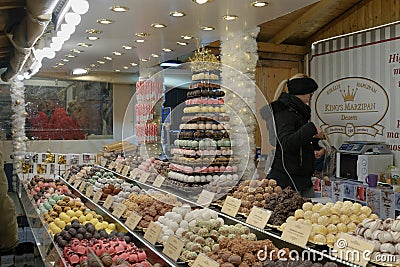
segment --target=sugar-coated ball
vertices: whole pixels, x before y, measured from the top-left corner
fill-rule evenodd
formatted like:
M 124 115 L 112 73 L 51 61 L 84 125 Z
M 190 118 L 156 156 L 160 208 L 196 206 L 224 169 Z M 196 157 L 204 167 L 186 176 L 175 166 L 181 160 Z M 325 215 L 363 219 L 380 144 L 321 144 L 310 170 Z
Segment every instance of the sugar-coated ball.
M 305 211 L 311 211 L 313 206 L 313 204 L 311 202 L 307 202 L 302 205 L 302 209 Z

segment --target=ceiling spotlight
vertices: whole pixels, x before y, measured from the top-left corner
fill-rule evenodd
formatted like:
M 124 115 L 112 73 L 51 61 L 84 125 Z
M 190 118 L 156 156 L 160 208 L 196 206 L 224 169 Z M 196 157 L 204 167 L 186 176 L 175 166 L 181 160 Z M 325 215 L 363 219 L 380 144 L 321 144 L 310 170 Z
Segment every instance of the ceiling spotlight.
M 150 34 L 143 32 L 139 32 L 135 33 L 135 36 L 140 37 L 146 37 L 150 36 Z
M 94 29 L 88 29 L 87 28 L 86 33 L 93 34 L 101 34 L 102 32 L 102 30 Z
M 142 43 L 146 41 L 143 39 L 138 39 L 136 40 L 135 41 L 135 42 L 140 43 Z
M 149 60 L 145 58 L 141 59 L 140 60 L 140 61 L 145 62 L 147 62 Z
M 213 27 L 207 26 L 203 26 L 202 25 L 201 30 L 206 31 L 211 31 L 216 29 Z
M 186 42 L 175 42 L 179 45 L 184 46 L 188 45 L 188 43 Z
M 114 23 L 115 21 L 108 19 L 98 19 L 97 22 L 101 24 L 106 24 L 106 25 Z
M 94 68 L 94 67 L 98 66 L 95 64 L 90 64 L 90 67 Z
M 231 21 L 238 19 L 238 16 L 234 15 L 224 15 L 222 18 L 224 19 L 222 20 Z
M 211 0 L 191 0 L 194 2 L 198 4 L 205 4 L 209 2 L 211 2 Z
M 150 55 L 154 58 L 158 58 L 159 56 L 160 55 L 154 54 Z
M 79 43 L 76 45 L 83 47 L 88 47 L 92 46 L 92 44 L 84 43 Z
M 88 70 L 86 69 L 81 68 L 77 68 L 72 71 L 72 75 L 83 75 L 88 73 Z
M 79 54 L 83 52 L 84 52 L 84 51 L 76 49 L 73 49 L 69 51 L 73 53 L 78 53 Z
M 112 52 L 112 54 L 116 56 L 121 56 L 123 53 L 116 51 Z
M 120 72 L 120 70 L 118 69 L 113 70 L 116 72 Z
M 103 58 L 110 61 L 113 59 L 111 57 L 106 56 L 104 57 Z
M 169 15 L 173 17 L 183 17 L 187 15 L 183 12 L 177 11 L 173 11 L 175 12 L 170 12 Z
M 181 65 L 182 63 L 181 61 L 177 60 L 168 60 L 166 61 L 161 63 L 160 66 L 163 67 L 177 67 Z
M 75 58 L 76 56 L 71 54 L 67 54 L 66 56 L 65 54 L 65 57 L 70 58 Z
M 96 62 L 100 64 L 105 64 L 107 62 L 99 60 Z
M 165 24 L 155 23 L 151 24 L 151 27 L 158 28 L 164 28 L 167 26 Z
M 110 7 L 110 10 L 116 12 L 125 12 L 129 10 L 129 8 L 125 6 L 114 6 Z
M 167 52 L 172 52 L 173 50 L 174 49 L 167 48 L 163 48 L 162 51 Z
M 127 66 L 123 66 L 123 68 L 126 70 L 130 68 Z
M 180 37 L 184 40 L 189 40 L 193 38 L 193 36 L 185 35 L 184 35 Z
M 133 46 L 123 45 L 122 48 L 126 50 L 130 50 L 133 49 Z
M 57 64 L 60 66 L 64 66 L 65 64 L 61 62 Z
M 85 38 L 89 39 L 87 40 L 94 41 L 99 39 L 99 37 L 95 36 L 89 36 Z
M 130 65 L 134 67 L 138 65 L 137 63 L 131 62 Z
M 62 59 L 63 62 L 69 62 L 71 60 L 67 59 Z
M 59 68 L 59 66 L 55 65 L 53 66 L 51 67 L 56 69 L 57 68 Z
M 264 1 L 255 1 L 251 3 L 252 6 L 257 7 L 264 7 L 268 5 L 268 3 Z

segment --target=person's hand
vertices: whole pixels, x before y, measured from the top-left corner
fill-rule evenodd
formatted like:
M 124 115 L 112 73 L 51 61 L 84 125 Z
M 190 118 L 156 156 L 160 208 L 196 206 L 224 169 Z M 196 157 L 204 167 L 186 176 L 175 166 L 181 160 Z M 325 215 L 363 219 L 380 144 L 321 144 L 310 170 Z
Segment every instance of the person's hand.
M 323 148 L 319 150 L 315 150 L 314 153 L 316 159 L 318 159 L 324 156 L 325 152 L 325 148 L 324 150 Z
M 320 127 L 316 126 L 315 126 L 317 130 L 317 134 L 314 135 L 315 138 L 323 139 L 324 135 L 324 133 L 322 129 Z

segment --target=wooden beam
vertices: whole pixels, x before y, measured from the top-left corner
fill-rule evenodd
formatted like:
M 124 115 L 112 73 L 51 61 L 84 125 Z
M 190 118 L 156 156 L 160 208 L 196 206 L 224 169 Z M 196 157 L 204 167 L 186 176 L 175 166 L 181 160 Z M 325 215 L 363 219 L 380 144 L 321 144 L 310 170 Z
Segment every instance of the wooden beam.
M 299 17 L 289 25 L 285 27 L 277 34 L 268 41 L 272 43 L 280 44 L 293 34 L 299 31 L 301 31 L 305 23 L 316 18 L 321 16 L 324 12 L 328 11 L 331 7 L 335 5 L 335 1 L 329 0 L 322 0 L 315 4 L 307 10 L 304 14 Z
M 34 76 L 37 77 L 50 78 L 54 79 L 65 80 L 90 81 L 102 82 L 120 84 L 134 84 L 138 79 L 137 75 L 130 73 L 121 73 L 109 72 L 91 71 L 86 75 L 78 76 L 74 76 L 67 72 L 62 72 L 40 71 Z
M 289 45 L 278 44 L 262 42 L 257 42 L 258 46 L 258 51 L 260 52 L 273 53 L 290 54 L 299 55 L 304 55 L 306 54 L 306 50 L 305 46 Z M 219 55 L 220 42 L 214 42 L 206 47 L 213 51 L 213 53 L 217 52 Z M 216 50 L 214 49 L 218 49 L 218 51 Z
M 321 28 L 308 39 L 307 42 L 306 47 L 311 47 L 311 44 L 317 40 L 319 36 L 321 36 L 326 30 L 327 29 L 331 28 L 335 28 L 336 25 L 340 23 L 346 18 L 352 14 L 371 1 L 372 0 L 360 0 L 354 5 L 343 13 L 327 24 L 325 25 Z M 342 31 L 340 34 L 345 34 L 349 32 L 346 32 Z M 324 38 L 334 37 L 332 36 L 326 36 Z
M 258 51 L 261 52 L 281 53 L 284 54 L 304 55 L 306 54 L 306 49 L 304 46 L 290 45 L 277 44 L 273 43 L 262 42 L 258 42 Z
M 260 52 L 258 53 L 260 61 L 261 60 L 264 59 L 269 60 L 269 59 L 273 60 L 292 61 L 296 61 L 296 62 L 305 60 L 303 55 L 287 54 L 276 53 L 268 52 Z

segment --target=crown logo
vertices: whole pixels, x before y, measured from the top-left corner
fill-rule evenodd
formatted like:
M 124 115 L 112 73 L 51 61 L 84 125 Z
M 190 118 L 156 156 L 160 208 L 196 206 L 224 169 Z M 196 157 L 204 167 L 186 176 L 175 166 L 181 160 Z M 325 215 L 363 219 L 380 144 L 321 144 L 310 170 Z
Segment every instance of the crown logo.
M 343 98 L 344 102 L 353 101 L 354 101 L 355 97 L 356 94 L 358 89 L 356 88 L 354 89 L 353 87 L 350 91 L 350 85 L 348 85 L 347 93 L 346 90 L 340 90 L 341 94 Z

